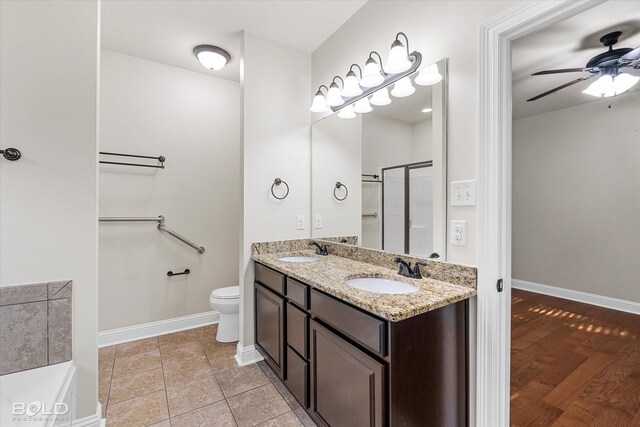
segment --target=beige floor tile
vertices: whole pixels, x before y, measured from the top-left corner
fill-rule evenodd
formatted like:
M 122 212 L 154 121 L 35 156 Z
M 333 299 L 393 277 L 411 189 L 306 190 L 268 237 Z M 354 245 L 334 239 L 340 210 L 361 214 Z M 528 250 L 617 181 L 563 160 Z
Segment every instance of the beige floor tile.
M 293 395 L 289 391 L 285 386 L 280 380 L 276 378 L 276 379 L 273 383 L 275 387 L 288 404 L 291 409 L 295 409 L 301 406 L 300 405 Z
M 184 360 L 199 357 L 204 357 L 205 354 L 200 344 L 197 340 L 185 342 L 187 343 L 174 344 L 167 346 L 161 347 L 161 356 L 163 363 L 169 363 L 175 361 Z
M 99 382 L 110 381 L 113 373 L 114 359 L 99 359 Z
M 290 411 L 290 408 L 272 384 L 266 385 L 232 397 L 227 400 L 230 408 L 237 422 L 240 427 L 249 426 L 254 426 Z
M 108 404 L 108 399 L 110 388 L 111 382 L 109 381 L 101 381 L 103 382 L 99 382 L 99 401 L 103 407 L 104 408 L 106 408 Z
M 164 390 L 164 381 L 162 368 L 152 369 L 152 370 L 136 372 L 130 374 L 119 378 L 115 378 L 112 382 L 109 397 L 109 404 L 113 404 L 137 397 L 157 391 Z
M 169 420 L 165 420 L 158 423 L 154 424 L 153 424 L 147 427 L 171 427 L 170 421 Z
M 270 383 L 269 380 L 260 368 L 256 364 L 246 366 L 233 368 L 217 373 L 216 376 L 224 394 L 227 398 L 244 392 Z
M 305 427 L 317 427 L 313 420 L 310 417 L 302 407 L 301 406 L 295 409 L 294 408 L 294 412 L 298 417 L 302 423 Z
M 159 391 L 109 406 L 107 407 L 107 425 L 110 427 L 117 427 L 121 426 L 128 427 L 147 426 L 168 419 L 168 409 L 166 399 L 165 391 Z
M 99 357 L 99 361 L 103 359 L 113 359 L 115 355 L 116 347 L 117 346 L 113 345 L 111 346 L 110 346 L 99 348 L 98 353 Z
M 211 336 L 214 337 L 216 336 L 218 328 L 218 324 L 211 324 L 213 325 L 209 325 L 193 329 L 193 331 L 197 338 L 199 339 Z
M 173 417 L 224 399 L 224 396 L 215 377 L 211 375 L 191 382 L 167 388 L 167 393 L 170 416 Z
M 273 371 L 264 360 L 256 363 L 261 367 L 261 368 L 264 372 L 271 382 L 276 383 L 274 382 L 280 381 L 276 374 Z
M 120 378 L 133 373 L 155 369 L 162 367 L 159 350 L 153 350 L 145 353 L 135 354 L 120 358 L 117 357 L 115 361 L 113 373 L 113 379 Z
M 149 338 L 116 345 L 116 358 L 129 356 L 135 354 L 145 353 L 154 350 L 158 348 L 158 341 L 156 337 Z
M 201 427 L 236 427 L 235 420 L 225 400 L 180 415 L 171 419 L 171 427 L 192 427 L 196 426 Z
M 161 347 L 193 341 L 197 339 L 192 329 L 178 332 L 159 336 L 158 338 L 158 342 Z
M 201 357 L 185 360 L 181 360 L 169 363 L 163 365 L 166 387 L 173 387 L 177 385 L 193 381 L 213 374 L 213 371 L 206 357 Z
M 235 356 L 227 356 L 214 359 L 210 359 L 211 366 L 214 372 L 217 373 L 233 368 L 238 367 L 238 365 L 234 357 Z
M 305 427 L 293 411 L 291 411 L 284 414 L 263 423 L 259 424 L 260 427 Z

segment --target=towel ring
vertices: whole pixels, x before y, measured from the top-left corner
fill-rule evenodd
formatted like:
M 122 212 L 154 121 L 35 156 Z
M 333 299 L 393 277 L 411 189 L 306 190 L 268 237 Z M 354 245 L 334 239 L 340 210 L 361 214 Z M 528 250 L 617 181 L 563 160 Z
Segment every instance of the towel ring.
M 289 192 L 289 187 L 287 183 L 279 178 L 276 178 L 273 183 L 271 187 L 271 193 L 273 197 L 279 200 L 283 200 L 284 199 L 288 196 Z M 286 187 L 286 192 L 284 196 L 280 197 L 276 196 L 274 192 L 274 186 L 278 186 L 283 183 Z
M 340 182 L 336 182 L 335 187 L 333 191 L 334 197 L 339 201 L 343 201 L 347 198 L 348 194 L 348 187 Z M 344 187 L 345 193 L 345 194 L 343 198 L 339 198 L 336 193 L 336 190 L 341 189 L 339 188 Z

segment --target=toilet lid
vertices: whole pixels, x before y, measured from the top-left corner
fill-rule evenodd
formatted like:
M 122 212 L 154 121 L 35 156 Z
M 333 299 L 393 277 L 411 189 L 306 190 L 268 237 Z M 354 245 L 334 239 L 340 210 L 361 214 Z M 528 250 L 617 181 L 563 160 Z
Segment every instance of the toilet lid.
M 211 296 L 218 299 L 232 299 L 239 298 L 239 286 L 232 286 L 216 289 L 212 292 Z

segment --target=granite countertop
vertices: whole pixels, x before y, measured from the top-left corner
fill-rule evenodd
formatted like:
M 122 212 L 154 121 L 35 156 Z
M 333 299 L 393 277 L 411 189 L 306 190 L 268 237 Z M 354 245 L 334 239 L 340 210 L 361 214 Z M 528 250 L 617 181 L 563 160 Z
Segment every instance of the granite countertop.
M 252 256 L 253 260 L 283 273 L 289 276 L 383 318 L 393 321 L 399 321 L 469 298 L 476 295 L 476 289 L 428 278 L 412 279 L 398 275 L 396 270 L 333 255 L 324 256 L 316 255 L 313 250 L 301 250 L 303 251 L 256 254 Z M 411 294 L 391 295 L 364 291 L 353 288 L 344 283 L 348 280 L 363 277 L 378 277 L 401 281 L 416 286 L 419 290 Z M 316 256 L 318 261 L 302 263 L 285 262 L 277 259 L 286 256 Z

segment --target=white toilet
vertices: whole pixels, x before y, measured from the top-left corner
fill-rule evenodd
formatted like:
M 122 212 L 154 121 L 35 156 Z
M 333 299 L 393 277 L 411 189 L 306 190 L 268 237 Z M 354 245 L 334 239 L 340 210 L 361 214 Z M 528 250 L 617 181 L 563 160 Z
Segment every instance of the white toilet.
M 239 286 L 231 286 L 213 290 L 211 294 L 209 302 L 211 308 L 220 312 L 220 318 L 218 326 L 216 340 L 220 342 L 231 342 L 238 341 L 239 337 Z

